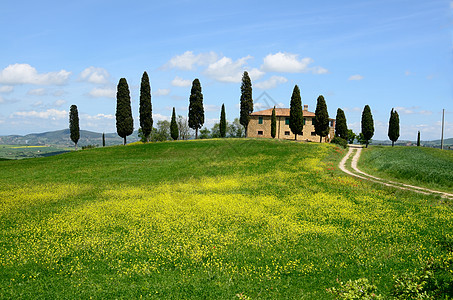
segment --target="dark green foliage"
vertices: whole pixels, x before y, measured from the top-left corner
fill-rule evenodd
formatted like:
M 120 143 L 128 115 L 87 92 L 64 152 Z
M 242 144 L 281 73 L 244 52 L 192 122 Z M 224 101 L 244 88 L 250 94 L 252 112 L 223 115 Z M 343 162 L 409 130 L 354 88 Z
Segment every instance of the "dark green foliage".
M 206 128 L 204 128 L 200 130 L 200 134 L 199 138 L 202 139 L 207 139 L 211 137 L 211 133 L 209 129 L 205 127 Z
M 241 89 L 240 108 L 240 124 L 244 125 L 245 130 L 245 134 L 247 137 L 247 129 L 250 119 L 250 115 L 253 111 L 252 85 L 251 80 L 249 76 L 247 71 L 244 71 L 242 79 Z
M 151 135 L 151 141 L 155 142 L 156 141 L 166 141 L 171 139 L 170 125 L 171 125 L 169 121 L 165 120 L 162 120 L 157 122 L 157 128 L 153 128 Z
M 275 105 L 272 111 L 271 122 L 271 134 L 272 138 L 275 138 L 276 134 L 276 118 Z
M 226 136 L 227 123 L 226 121 L 225 108 L 223 103 L 222 105 L 220 119 L 219 130 L 220 128 L 220 137 L 223 138 Z
M 329 133 L 329 117 L 327 109 L 327 106 L 324 98 L 321 94 L 317 100 L 317 104 L 315 112 L 315 119 L 314 117 L 315 123 L 314 125 L 315 129 L 315 133 L 320 136 L 320 142 L 322 142 L 322 138 L 327 136 Z
M 363 135 L 363 139 L 365 142 L 366 147 L 368 147 L 369 142 L 373 136 L 374 134 L 374 124 L 372 115 L 370 107 L 366 104 L 362 113 L 361 126 L 362 133 Z
M 146 71 L 143 74 L 141 81 L 140 94 L 140 104 L 139 108 L 140 120 L 140 126 L 145 137 L 146 141 L 149 141 L 149 137 L 151 133 L 153 124 L 152 113 L 151 94 L 150 83 L 148 75 Z
M 347 140 L 349 144 L 353 144 L 356 137 L 356 134 L 350 129 L 348 129 L 347 132 Z
M 417 146 L 420 146 L 420 131 L 418 131 L 417 140 Z
M 297 140 L 297 135 L 303 133 L 303 118 L 302 105 L 299 86 L 295 85 L 291 98 L 290 105 L 290 115 L 289 126 L 291 130 L 295 136 L 295 140 Z
M 78 114 L 78 110 L 76 105 L 71 105 L 70 110 L 69 121 L 70 135 L 71 139 L 75 144 L 75 150 L 77 150 L 77 143 L 80 137 L 79 119 Z
M 178 138 L 179 133 L 178 126 L 176 120 L 176 116 L 175 109 L 173 106 L 172 119 L 171 117 L 170 130 L 171 136 L 173 140 L 177 140 Z
M 103 133 L 102 136 L 102 146 L 105 147 L 105 133 Z
M 349 139 L 348 138 L 348 132 L 346 118 L 344 112 L 341 108 L 338 108 L 337 111 L 336 119 L 335 134 L 336 137 L 339 137 L 345 140 Z
M 125 78 L 121 78 L 117 87 L 117 96 L 116 119 L 116 126 L 118 135 L 124 139 L 123 145 L 125 145 L 127 136 L 133 134 L 133 120 L 132 116 L 130 95 L 129 88 L 127 82 Z
M 189 102 L 189 110 L 188 119 L 189 127 L 195 130 L 196 134 L 195 138 L 198 139 L 198 130 L 203 126 L 204 122 L 204 116 L 203 97 L 201 85 L 197 77 L 193 82 Z
M 348 143 L 347 140 L 344 139 L 338 136 L 335 136 L 331 141 L 331 143 L 334 143 L 343 147 L 344 148 L 346 148 Z
M 392 147 L 394 146 L 394 142 L 395 142 L 398 140 L 399 136 L 399 116 L 397 112 L 397 111 L 392 108 L 390 115 L 388 132 L 388 136 L 389 138 L 392 142 Z

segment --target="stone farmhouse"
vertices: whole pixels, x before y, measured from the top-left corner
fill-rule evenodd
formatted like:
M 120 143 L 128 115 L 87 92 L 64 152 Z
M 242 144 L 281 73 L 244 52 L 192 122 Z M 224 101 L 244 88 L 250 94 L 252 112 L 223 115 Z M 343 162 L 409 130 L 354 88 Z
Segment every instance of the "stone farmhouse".
M 250 115 L 250 121 L 247 130 L 247 137 L 260 138 L 271 138 L 271 123 L 272 109 L 265 110 L 254 112 Z M 291 131 L 289 126 L 290 108 L 275 108 L 276 114 L 276 137 L 274 138 L 283 139 L 294 140 L 294 135 Z M 308 111 L 308 105 L 304 105 L 303 114 L 304 119 L 303 134 L 301 135 L 297 135 L 297 140 L 302 141 L 320 142 L 320 136 L 315 134 L 315 129 L 313 124 L 315 113 Z M 334 137 L 335 125 L 335 119 L 330 119 L 330 128 L 328 136 L 322 139 L 322 142 L 329 142 Z

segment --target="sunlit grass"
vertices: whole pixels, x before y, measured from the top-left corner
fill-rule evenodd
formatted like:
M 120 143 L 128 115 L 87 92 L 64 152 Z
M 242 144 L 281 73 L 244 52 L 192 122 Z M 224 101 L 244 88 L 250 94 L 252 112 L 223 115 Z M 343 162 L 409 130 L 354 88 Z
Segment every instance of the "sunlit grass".
M 432 257 L 438 259 L 445 258 L 448 254 L 437 242 L 443 238 L 453 238 L 451 225 L 453 215 L 450 207 L 437 204 L 438 198 L 423 196 L 370 184 L 342 174 L 336 167 L 345 151 L 332 145 L 240 139 L 230 140 L 177 142 L 101 148 L 42 159 L 0 162 L 0 298 L 134 298 L 185 299 L 189 298 L 230 299 L 242 293 L 254 299 L 330 299 L 325 290 L 333 285 L 337 278 L 344 280 L 368 277 L 384 292 L 389 290 L 393 275 L 403 270 L 416 268 Z

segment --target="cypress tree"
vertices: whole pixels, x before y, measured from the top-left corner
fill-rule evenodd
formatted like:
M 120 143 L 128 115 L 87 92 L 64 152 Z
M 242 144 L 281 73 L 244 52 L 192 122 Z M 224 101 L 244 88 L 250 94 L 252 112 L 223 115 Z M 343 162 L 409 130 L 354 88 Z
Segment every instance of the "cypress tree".
M 133 120 L 132 116 L 130 95 L 129 88 L 127 82 L 125 78 L 121 78 L 117 87 L 117 96 L 116 119 L 116 126 L 118 135 L 124 139 L 124 146 L 126 143 L 126 136 L 133 134 Z
M 365 141 L 366 147 L 368 147 L 369 142 L 374 134 L 374 123 L 370 107 L 366 104 L 362 113 L 361 126 L 363 137 Z
M 324 98 L 321 94 L 317 99 L 317 104 L 315 112 L 315 119 L 314 117 L 315 123 L 314 125 L 315 129 L 315 133 L 320 136 L 320 142 L 322 142 L 322 138 L 327 136 L 329 133 L 329 117 L 327 109 L 327 106 Z
M 246 138 L 247 136 L 247 130 L 250 119 L 250 115 L 253 111 L 252 87 L 252 83 L 247 71 L 244 71 L 242 79 L 241 89 L 240 108 L 240 124 L 244 125 L 245 133 Z
M 201 85 L 197 78 L 192 82 L 191 94 L 189 100 L 189 108 L 188 119 L 189 127 L 195 130 L 196 134 L 195 139 L 199 138 L 198 137 L 198 130 L 203 126 L 204 122 L 204 116 L 203 97 Z
M 420 131 L 418 131 L 417 140 L 417 145 L 419 148 L 420 144 Z
M 289 125 L 291 130 L 295 136 L 295 140 L 297 140 L 297 135 L 303 133 L 303 116 L 302 105 L 299 86 L 295 85 L 291 98 L 290 105 L 290 114 Z
M 142 128 L 142 132 L 145 137 L 147 142 L 149 141 L 149 137 L 151 133 L 153 124 L 152 113 L 151 94 L 150 83 L 148 75 L 146 71 L 143 74 L 141 81 L 140 94 L 140 104 L 139 108 L 140 122 L 140 127 Z
M 341 108 L 338 108 L 337 110 L 336 119 L 335 136 L 339 137 L 343 139 L 348 140 L 348 131 L 346 119 L 344 112 Z
M 172 140 L 177 140 L 179 135 L 178 124 L 177 126 L 176 118 L 175 107 L 173 107 L 172 118 L 171 117 L 170 129 L 171 137 L 174 139 Z
M 102 144 L 104 148 L 105 146 L 105 133 L 103 133 L 102 136 Z
M 226 136 L 226 129 L 227 125 L 226 121 L 226 117 L 224 104 L 222 104 L 220 119 L 219 129 L 220 133 L 220 137 L 223 138 Z
M 271 122 L 271 134 L 272 138 L 275 138 L 276 134 L 276 118 L 275 105 L 272 111 Z
M 70 109 L 69 120 L 70 136 L 71 140 L 75 143 L 75 149 L 77 152 L 77 144 L 80 137 L 79 120 L 78 114 L 78 110 L 76 105 L 71 105 Z
M 392 142 L 392 147 L 394 146 L 394 142 L 395 142 L 398 140 L 399 136 L 399 116 L 397 112 L 397 111 L 392 108 L 390 115 L 388 132 L 388 136 L 389 138 Z

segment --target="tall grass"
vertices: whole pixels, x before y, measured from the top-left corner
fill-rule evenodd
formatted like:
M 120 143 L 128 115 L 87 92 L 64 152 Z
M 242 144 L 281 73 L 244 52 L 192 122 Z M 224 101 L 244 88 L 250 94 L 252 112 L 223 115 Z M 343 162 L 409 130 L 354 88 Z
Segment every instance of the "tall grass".
M 453 192 L 453 151 L 442 150 L 438 149 L 421 147 L 391 147 L 373 146 L 368 149 L 363 150 L 359 163 L 359 167 L 373 174 L 381 176 L 388 179 L 396 179 L 405 182 L 451 192 Z
M 382 294 L 389 293 L 393 274 L 417 268 L 429 259 L 445 259 L 451 254 L 439 242 L 453 238 L 452 225 L 453 213 L 449 207 L 436 204 L 438 199 L 381 187 L 346 176 L 335 168 L 345 151 L 333 145 L 238 139 L 158 143 L 132 146 L 109 147 L 71 153 L 49 158 L 0 162 L 0 294 L 0 298 L 84 298 L 233 299 L 240 294 L 256 299 L 330 299 L 326 289 L 334 285 L 337 278 L 343 281 L 365 277 L 377 285 Z

